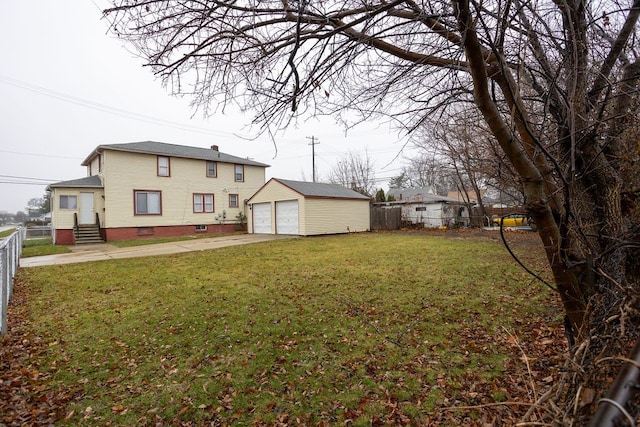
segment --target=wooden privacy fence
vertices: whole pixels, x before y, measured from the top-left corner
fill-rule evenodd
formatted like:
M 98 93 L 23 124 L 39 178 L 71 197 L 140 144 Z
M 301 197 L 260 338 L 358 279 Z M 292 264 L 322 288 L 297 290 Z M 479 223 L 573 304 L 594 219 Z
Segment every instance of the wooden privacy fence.
M 9 237 L 0 241 L 0 335 L 5 335 L 7 332 L 7 319 L 8 303 L 12 295 L 13 289 L 13 279 L 19 265 L 19 260 L 22 250 L 23 242 L 26 236 L 26 229 L 21 227 Z
M 371 220 L 371 230 L 398 230 L 401 228 L 402 218 L 401 207 L 372 207 L 370 216 Z

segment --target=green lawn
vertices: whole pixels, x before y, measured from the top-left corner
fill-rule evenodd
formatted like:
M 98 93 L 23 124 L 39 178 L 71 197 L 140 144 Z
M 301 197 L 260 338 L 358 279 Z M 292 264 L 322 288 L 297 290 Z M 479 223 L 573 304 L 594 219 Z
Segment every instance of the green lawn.
M 10 229 L 0 232 L 0 239 L 2 239 L 8 237 L 13 234 L 16 230 L 17 229 L 13 228 L 11 229 Z
M 68 247 L 59 245 L 53 245 L 51 238 L 43 238 L 41 239 L 30 239 L 23 242 L 22 258 L 66 253 L 72 252 Z
M 155 244 L 172 242 L 179 241 L 191 240 L 207 238 L 227 236 L 231 234 L 194 234 L 196 235 L 181 236 L 158 238 L 153 238 L 137 239 L 118 241 L 110 241 L 109 243 L 115 246 L 122 248 Z M 236 234 L 245 234 L 240 232 Z
M 497 243 L 392 234 L 361 234 L 285 240 L 179 255 L 22 269 L 17 281 L 28 288 L 32 335 L 43 338 L 46 349 L 38 364 L 51 389 L 75 389 L 63 423 L 71 425 L 149 425 L 154 423 L 181 425 L 324 425 L 421 424 L 433 421 L 440 407 L 489 404 L 508 399 L 508 378 L 503 377 L 505 369 L 519 363 L 514 355 L 512 339 L 525 332 L 521 318 L 532 319 L 557 308 L 549 304 L 548 290 L 532 282 Z M 481 410 L 467 409 L 457 415 L 480 423 Z
M 51 238 L 39 238 L 37 239 L 29 239 L 23 241 L 23 248 L 21 257 L 28 257 L 39 256 L 72 252 L 66 247 L 53 245 Z M 0 233 L 0 240 L 9 236 L 14 233 L 17 229 L 11 229 Z

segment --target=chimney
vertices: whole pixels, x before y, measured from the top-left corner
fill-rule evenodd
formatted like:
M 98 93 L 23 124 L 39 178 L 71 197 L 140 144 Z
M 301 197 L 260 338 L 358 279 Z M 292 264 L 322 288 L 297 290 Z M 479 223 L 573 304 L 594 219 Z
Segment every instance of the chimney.
M 215 151 L 219 151 L 219 149 L 218 145 L 213 145 L 212 144 L 211 149 Z

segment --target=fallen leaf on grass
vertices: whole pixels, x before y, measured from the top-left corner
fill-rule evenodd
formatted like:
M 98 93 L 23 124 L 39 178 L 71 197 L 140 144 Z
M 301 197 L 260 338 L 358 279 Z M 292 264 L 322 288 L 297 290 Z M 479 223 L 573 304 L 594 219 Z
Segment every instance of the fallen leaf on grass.
M 125 411 L 125 409 L 122 404 L 118 404 L 111 407 L 112 412 L 117 413 L 121 413 Z

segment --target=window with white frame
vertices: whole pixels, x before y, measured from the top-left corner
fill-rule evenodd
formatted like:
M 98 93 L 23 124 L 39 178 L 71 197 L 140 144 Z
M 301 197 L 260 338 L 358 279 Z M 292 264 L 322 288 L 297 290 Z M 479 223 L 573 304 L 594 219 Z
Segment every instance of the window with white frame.
M 161 215 L 162 211 L 161 206 L 161 191 L 134 190 L 134 210 L 136 215 Z
M 229 207 L 231 208 L 235 208 L 239 207 L 239 201 L 238 194 L 229 194 Z
M 59 201 L 59 205 L 60 209 L 77 209 L 77 196 L 73 195 L 60 195 Z
M 235 181 L 238 182 L 243 182 L 244 180 L 244 166 L 242 165 L 235 165 L 234 169 L 235 171 Z
M 194 213 L 214 213 L 214 194 L 205 194 L 193 193 L 193 209 Z
M 206 176 L 209 177 L 217 177 L 217 162 L 213 161 L 206 161 Z
M 170 176 L 170 161 L 169 157 L 162 156 L 158 156 L 157 161 L 157 175 L 159 176 L 166 177 Z

